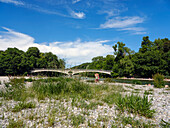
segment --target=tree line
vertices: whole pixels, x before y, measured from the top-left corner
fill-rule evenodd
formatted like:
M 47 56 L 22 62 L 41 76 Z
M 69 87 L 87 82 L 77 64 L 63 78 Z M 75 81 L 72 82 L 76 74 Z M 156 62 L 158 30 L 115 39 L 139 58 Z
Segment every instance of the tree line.
M 41 53 L 37 47 L 31 47 L 25 52 L 16 48 L 8 48 L 8 49 L 4 51 L 0 51 L 0 75 L 21 75 L 29 73 L 30 71 L 31 70 L 35 68 L 65 68 L 65 63 L 63 59 L 59 59 L 57 56 L 50 52 L 46 53 Z
M 112 70 L 112 76 L 115 77 L 124 77 L 122 76 L 129 77 L 141 77 L 148 78 L 157 73 L 158 73 L 162 74 L 166 76 L 170 76 L 170 67 L 169 69 L 170 61 L 170 41 L 168 38 L 160 39 L 159 38 L 154 41 L 150 41 L 148 36 L 144 37 L 141 44 L 141 47 L 138 52 L 135 52 L 129 48 L 125 46 L 126 45 L 122 42 L 118 42 L 113 46 L 114 54 L 115 55 L 107 55 L 106 57 L 100 56 L 95 57 L 93 58 L 91 63 L 84 63 L 80 65 L 74 67 L 72 68 L 79 69 L 95 69 Z

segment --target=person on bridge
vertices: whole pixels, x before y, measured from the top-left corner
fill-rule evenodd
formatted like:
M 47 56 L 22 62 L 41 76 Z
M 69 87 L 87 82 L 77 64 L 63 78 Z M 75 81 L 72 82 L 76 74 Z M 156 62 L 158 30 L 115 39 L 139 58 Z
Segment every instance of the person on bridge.
M 99 82 L 99 74 L 97 72 L 95 75 L 95 83 Z

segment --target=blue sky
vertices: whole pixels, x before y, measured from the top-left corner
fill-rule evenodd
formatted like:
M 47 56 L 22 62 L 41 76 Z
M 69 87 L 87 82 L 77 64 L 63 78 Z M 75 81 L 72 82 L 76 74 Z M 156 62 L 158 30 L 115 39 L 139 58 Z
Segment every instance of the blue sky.
M 158 38 L 170 38 L 170 0 L 0 0 L 0 50 L 4 50 L 8 47 L 16 47 L 25 51 L 30 47 L 34 46 L 39 48 L 41 52 L 52 52 L 61 58 L 65 58 L 67 64 L 73 66 L 85 62 L 89 62 L 94 56 L 104 56 L 108 54 L 113 54 L 112 46 L 118 41 L 124 42 L 127 46 L 133 50 L 138 51 L 139 47 L 140 47 L 143 36 L 149 36 L 152 41 Z

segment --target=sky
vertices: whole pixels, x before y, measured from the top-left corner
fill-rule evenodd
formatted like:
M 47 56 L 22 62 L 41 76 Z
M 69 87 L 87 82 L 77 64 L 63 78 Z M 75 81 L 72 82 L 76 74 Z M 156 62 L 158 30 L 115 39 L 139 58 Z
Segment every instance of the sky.
M 0 0 L 0 50 L 5 50 L 9 47 L 15 47 L 26 52 L 29 47 L 37 47 L 42 52 L 51 52 L 60 58 L 66 60 L 67 66 L 72 66 L 91 61 L 92 58 L 98 56 L 104 56 L 115 53 L 112 46 L 119 41 L 125 43 L 127 47 L 137 52 L 141 46 L 142 38 L 145 36 L 149 36 L 150 40 L 153 41 L 159 38 L 170 38 L 170 0 Z

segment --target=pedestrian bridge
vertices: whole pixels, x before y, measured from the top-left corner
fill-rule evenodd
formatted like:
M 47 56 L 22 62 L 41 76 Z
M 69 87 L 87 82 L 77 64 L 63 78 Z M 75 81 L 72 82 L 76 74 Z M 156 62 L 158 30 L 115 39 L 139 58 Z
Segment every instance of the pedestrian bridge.
M 85 69 L 35 69 L 31 71 L 31 73 L 44 72 L 56 72 L 63 73 L 69 75 L 74 75 L 80 73 L 87 72 L 91 72 L 102 73 L 111 75 L 111 71 L 105 70 L 99 70 Z

